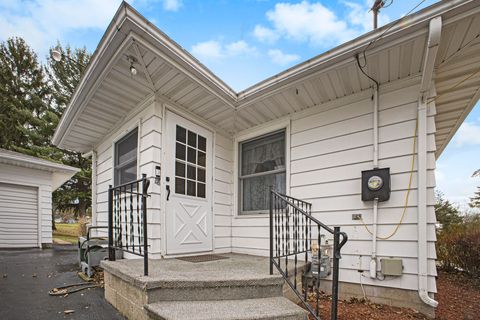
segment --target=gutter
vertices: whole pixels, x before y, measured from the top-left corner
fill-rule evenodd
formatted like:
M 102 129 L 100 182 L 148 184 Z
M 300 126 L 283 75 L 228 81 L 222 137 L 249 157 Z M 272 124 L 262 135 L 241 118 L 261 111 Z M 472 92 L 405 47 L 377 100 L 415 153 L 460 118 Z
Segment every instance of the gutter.
M 432 307 L 438 307 L 438 301 L 431 298 L 428 294 L 428 265 L 427 232 L 427 100 L 431 85 L 434 71 L 435 62 L 440 42 L 442 26 L 442 18 L 439 16 L 430 20 L 429 25 L 429 32 L 423 67 L 419 99 L 418 100 L 418 114 L 417 118 L 418 124 L 418 148 L 417 152 L 418 162 L 418 239 L 418 293 L 421 300 L 426 304 Z

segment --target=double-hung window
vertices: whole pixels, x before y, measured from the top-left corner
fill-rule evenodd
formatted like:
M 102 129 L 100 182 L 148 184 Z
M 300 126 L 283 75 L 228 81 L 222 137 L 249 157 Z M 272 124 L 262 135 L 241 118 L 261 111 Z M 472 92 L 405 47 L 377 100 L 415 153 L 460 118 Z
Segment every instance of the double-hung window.
M 126 183 L 133 181 L 137 179 L 137 158 L 138 136 L 138 129 L 134 129 L 125 136 L 115 143 L 114 175 L 114 184 L 118 185 Z
M 240 143 L 239 150 L 239 202 L 240 214 L 264 213 L 268 212 L 269 206 L 269 192 L 272 187 L 278 192 L 285 193 L 286 189 L 285 143 L 285 130 L 280 131 Z

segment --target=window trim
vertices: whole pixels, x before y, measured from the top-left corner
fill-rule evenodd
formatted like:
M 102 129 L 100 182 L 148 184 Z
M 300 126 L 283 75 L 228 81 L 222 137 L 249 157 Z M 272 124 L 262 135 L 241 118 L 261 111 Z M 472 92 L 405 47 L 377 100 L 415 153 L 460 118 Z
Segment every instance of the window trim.
M 113 185 L 115 186 L 119 185 L 119 180 L 118 173 L 119 169 L 121 169 L 135 162 L 136 162 L 136 178 L 138 178 L 139 166 L 139 153 L 140 137 L 140 133 L 139 126 L 136 126 L 118 138 L 113 141 Z M 117 161 L 118 152 L 117 145 L 130 137 L 135 134 L 136 132 L 137 138 L 137 145 L 135 153 L 135 158 L 127 160 L 122 163 L 117 165 Z
M 290 131 L 290 118 L 288 117 L 282 119 L 276 120 L 269 123 L 258 126 L 257 128 L 249 129 L 237 133 L 234 139 L 234 193 L 233 210 L 235 219 L 265 218 L 268 210 L 258 211 L 247 211 L 241 212 L 241 208 L 240 201 L 242 200 L 241 195 L 241 187 L 239 170 L 240 166 L 239 160 L 240 152 L 240 145 L 242 142 L 246 142 L 260 138 L 264 136 L 270 135 L 278 132 L 284 130 L 285 134 L 285 164 L 286 186 L 286 193 L 290 194 Z

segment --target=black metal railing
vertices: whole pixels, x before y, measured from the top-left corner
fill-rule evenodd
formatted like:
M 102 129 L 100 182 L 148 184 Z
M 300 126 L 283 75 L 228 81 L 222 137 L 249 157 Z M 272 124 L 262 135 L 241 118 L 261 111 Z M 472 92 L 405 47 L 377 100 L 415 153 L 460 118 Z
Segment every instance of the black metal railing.
M 108 192 L 108 232 L 109 260 L 113 261 L 116 260 L 116 251 L 118 250 L 136 255 L 143 256 L 144 260 L 144 275 L 148 275 L 148 249 L 147 216 L 147 206 L 148 190 L 150 182 L 144 173 L 141 179 L 113 187 L 110 184 Z
M 320 282 L 322 254 L 321 245 L 322 238 L 328 234 L 333 235 L 333 253 L 331 315 L 331 319 L 337 319 L 338 292 L 339 262 L 341 249 L 348 239 L 346 233 L 340 231 L 340 227 L 331 228 L 322 223 L 311 215 L 311 204 L 307 202 L 271 190 L 270 197 L 270 275 L 274 272 L 274 265 L 314 319 L 320 319 L 319 311 L 320 305 Z M 306 281 L 302 281 L 302 288 L 298 286 L 297 276 L 302 276 L 302 279 L 306 279 L 306 270 L 310 267 L 317 268 L 312 289 L 316 295 L 316 306 L 312 307 L 308 301 L 308 286 Z M 313 255 L 312 249 L 315 242 L 318 246 L 316 264 L 309 260 L 309 252 Z M 293 277 L 293 281 L 289 278 Z

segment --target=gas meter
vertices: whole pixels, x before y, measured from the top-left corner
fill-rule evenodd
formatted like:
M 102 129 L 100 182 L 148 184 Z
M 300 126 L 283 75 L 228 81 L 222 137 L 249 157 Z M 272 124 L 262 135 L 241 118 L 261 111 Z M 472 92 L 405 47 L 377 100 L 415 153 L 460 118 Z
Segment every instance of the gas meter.
M 331 273 L 331 267 L 330 260 L 333 247 L 328 242 L 326 239 L 325 244 L 319 246 L 316 243 L 312 244 L 312 257 L 311 272 L 313 277 L 317 277 L 324 278 L 328 277 Z M 320 250 L 320 261 L 319 259 L 318 250 Z M 324 238 L 323 234 L 321 238 Z M 320 270 L 320 275 L 318 274 Z

